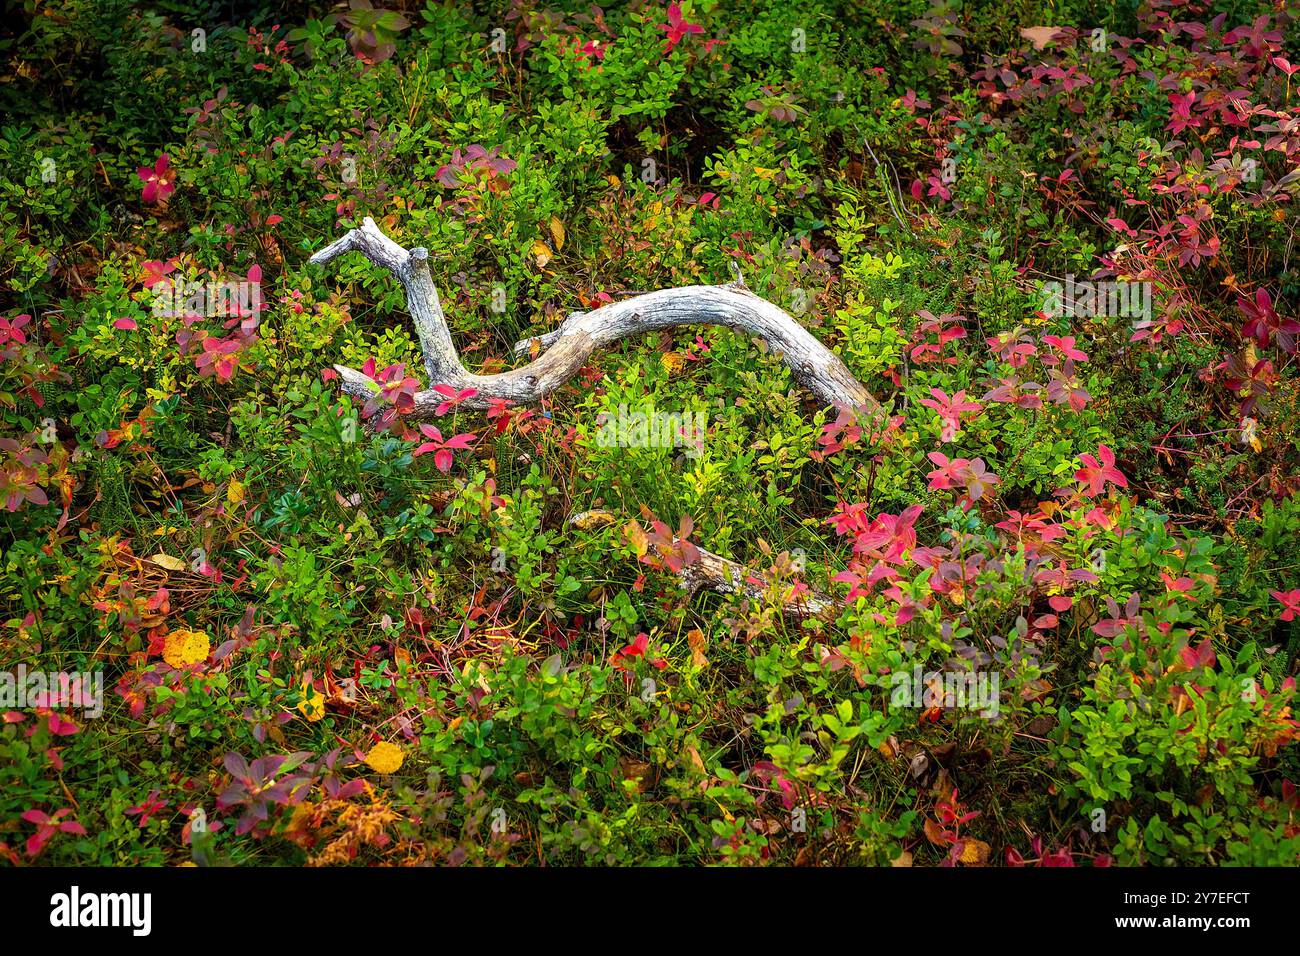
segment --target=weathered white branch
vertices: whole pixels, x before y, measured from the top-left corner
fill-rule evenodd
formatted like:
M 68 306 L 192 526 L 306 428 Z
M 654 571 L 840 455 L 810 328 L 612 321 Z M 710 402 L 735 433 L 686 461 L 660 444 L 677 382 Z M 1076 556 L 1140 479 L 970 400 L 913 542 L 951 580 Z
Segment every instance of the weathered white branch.
M 446 383 L 455 385 L 457 379 L 466 375 L 448 328 L 437 291 L 430 274 L 427 250 L 421 247 L 409 251 L 384 235 L 372 218 L 366 216 L 361 227 L 352 230 L 343 237 L 312 256 L 310 262 L 319 266 L 349 251 L 359 251 L 373 262 L 390 270 L 403 285 L 411 315 L 421 344 L 430 385 Z M 357 371 L 336 366 L 344 382 L 344 390 L 359 397 L 366 398 L 377 389 L 373 380 Z M 434 407 L 441 400 L 432 392 Z
M 402 282 L 423 354 L 430 385 L 447 384 L 458 390 L 474 389 L 478 394 L 462 403 L 462 407 L 485 410 L 494 399 L 505 399 L 520 406 L 535 403 L 576 375 L 594 351 L 630 336 L 693 324 L 713 324 L 761 337 L 791 370 L 794 377 L 824 405 L 847 406 L 874 414 L 880 405 L 840 359 L 785 311 L 749 291 L 741 282 L 718 286 L 693 286 L 653 291 L 568 317 L 558 329 L 516 344 L 515 354 L 529 355 L 535 346 L 542 354 L 521 368 L 490 375 L 469 373 L 460 362 L 429 270 L 427 249 L 408 250 L 384 235 L 370 217 L 362 225 L 311 257 L 312 264 L 323 264 L 344 253 L 356 251 L 391 271 Z M 371 378 L 353 369 L 337 365 L 344 392 L 365 400 L 379 388 Z M 444 397 L 431 390 L 417 393 L 411 419 L 430 419 Z
M 702 588 L 724 593 L 740 593 L 754 601 L 763 601 L 770 587 L 765 583 L 756 583 L 750 580 L 751 572 L 739 563 L 715 554 L 697 546 L 700 559 L 685 566 L 680 573 L 683 584 L 691 594 Z M 806 593 L 787 595 L 783 602 L 783 612 L 793 617 L 814 617 L 833 609 L 839 609 L 841 605 L 832 598 L 810 588 Z

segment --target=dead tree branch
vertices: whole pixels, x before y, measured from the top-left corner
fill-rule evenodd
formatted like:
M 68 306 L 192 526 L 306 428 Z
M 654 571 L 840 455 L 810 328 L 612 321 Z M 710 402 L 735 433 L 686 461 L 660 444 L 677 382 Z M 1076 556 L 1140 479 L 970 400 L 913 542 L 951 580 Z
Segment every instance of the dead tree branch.
M 728 594 L 737 593 L 756 603 L 762 603 L 772 598 L 774 582 L 763 580 L 753 569 L 694 544 L 695 556 L 676 573 L 689 596 L 702 589 Z M 838 612 L 844 606 L 840 601 L 814 588 L 806 586 L 797 591 L 793 581 L 780 583 L 781 592 L 779 597 L 783 613 L 792 618 L 818 617 L 829 611 Z M 618 519 L 608 511 L 593 510 L 571 515 L 567 523 L 582 529 L 595 525 L 616 523 Z M 777 566 L 789 571 L 788 554 L 777 557 Z
M 720 286 L 691 286 L 655 291 L 568 316 L 558 329 L 518 343 L 513 351 L 520 356 L 531 354 L 535 345 L 541 354 L 524 367 L 485 376 L 469 372 L 462 366 L 430 273 L 426 248 L 408 249 L 389 239 L 368 216 L 361 225 L 310 258 L 318 266 L 348 252 L 358 252 L 387 269 L 402 283 L 423 354 L 429 386 L 447 384 L 457 390 L 474 389 L 477 395 L 464 401 L 461 407 L 482 410 L 499 398 L 521 406 L 535 403 L 574 377 L 595 351 L 631 336 L 688 325 L 707 324 L 729 328 L 761 338 L 782 359 L 797 381 L 825 406 L 846 406 L 872 414 L 881 406 L 840 359 L 784 310 L 749 291 L 740 281 Z M 380 388 L 375 381 L 357 370 L 336 365 L 344 392 L 365 400 Z M 414 420 L 429 419 L 445 397 L 431 390 L 416 393 L 414 410 L 407 415 Z

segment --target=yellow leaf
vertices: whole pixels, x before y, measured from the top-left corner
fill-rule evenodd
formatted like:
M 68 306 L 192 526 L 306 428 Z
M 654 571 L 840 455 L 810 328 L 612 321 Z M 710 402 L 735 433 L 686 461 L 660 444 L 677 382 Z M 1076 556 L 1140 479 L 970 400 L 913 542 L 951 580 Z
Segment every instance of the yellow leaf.
M 670 374 L 678 372 L 683 368 L 685 363 L 681 353 L 670 351 L 661 354 L 661 363 Z
M 168 570 L 175 571 L 179 571 L 184 569 L 186 565 L 182 559 L 160 552 L 149 559 L 154 563 Z
M 165 637 L 163 655 L 164 660 L 172 666 L 178 668 L 205 661 L 210 653 L 210 639 L 204 632 L 180 629 L 169 632 Z
M 648 551 L 648 537 L 640 525 L 635 519 L 630 519 L 624 528 L 625 536 L 634 549 L 638 557 L 645 555 Z
M 240 504 L 245 498 L 245 487 L 240 481 L 232 478 L 228 485 L 226 496 L 228 502 L 234 504 Z
M 380 774 L 390 774 L 396 772 L 402 765 L 404 758 L 404 754 L 401 748 L 387 741 L 375 744 L 367 754 L 363 761 L 372 769 Z
M 554 239 L 556 252 L 562 250 L 565 242 L 566 236 L 565 230 L 563 225 L 557 218 L 552 217 L 549 224 L 552 237 Z
M 531 247 L 531 251 L 536 260 L 538 267 L 544 268 L 552 258 L 552 254 L 550 249 L 545 243 L 540 240 L 536 240 Z
M 304 699 L 298 703 L 298 709 L 309 722 L 315 722 L 323 719 L 325 712 L 325 696 L 320 692 L 312 688 L 305 679 L 303 683 Z

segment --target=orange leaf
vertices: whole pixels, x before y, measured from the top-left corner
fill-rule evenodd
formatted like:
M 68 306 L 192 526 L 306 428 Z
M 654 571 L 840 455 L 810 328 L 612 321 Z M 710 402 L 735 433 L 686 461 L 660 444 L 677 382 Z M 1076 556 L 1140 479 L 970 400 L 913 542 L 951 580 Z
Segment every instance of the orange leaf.
M 692 659 L 695 666 L 702 668 L 708 666 L 709 661 L 703 652 L 707 645 L 707 640 L 702 631 L 697 628 L 687 632 L 688 643 L 692 653 Z

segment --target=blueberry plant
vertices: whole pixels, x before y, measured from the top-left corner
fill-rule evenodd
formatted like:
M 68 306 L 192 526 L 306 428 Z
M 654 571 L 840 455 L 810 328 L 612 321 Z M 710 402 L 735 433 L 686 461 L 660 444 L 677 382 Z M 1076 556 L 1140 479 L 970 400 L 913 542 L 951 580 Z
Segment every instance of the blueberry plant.
M 588 0 L 249 2 L 24 0 L 0 40 L 0 348 L 0 859 L 5 865 L 440 864 L 1047 866 L 1300 864 L 1300 725 L 1293 714 L 1300 647 L 1300 280 L 1294 239 L 1300 174 L 1300 12 L 1286 0 L 1022 0 L 693 0 L 594 5 Z M 828 405 L 782 340 L 678 308 L 662 323 L 636 312 L 632 297 L 700 285 L 765 303 L 831 353 L 862 400 Z M 611 314 L 641 326 L 520 400 L 481 383 L 538 361 Z M 310 258 L 370 221 L 405 258 L 401 282 L 359 254 Z M 446 335 L 473 381 L 443 377 L 429 336 Z M 440 327 L 419 321 L 435 290 Z

